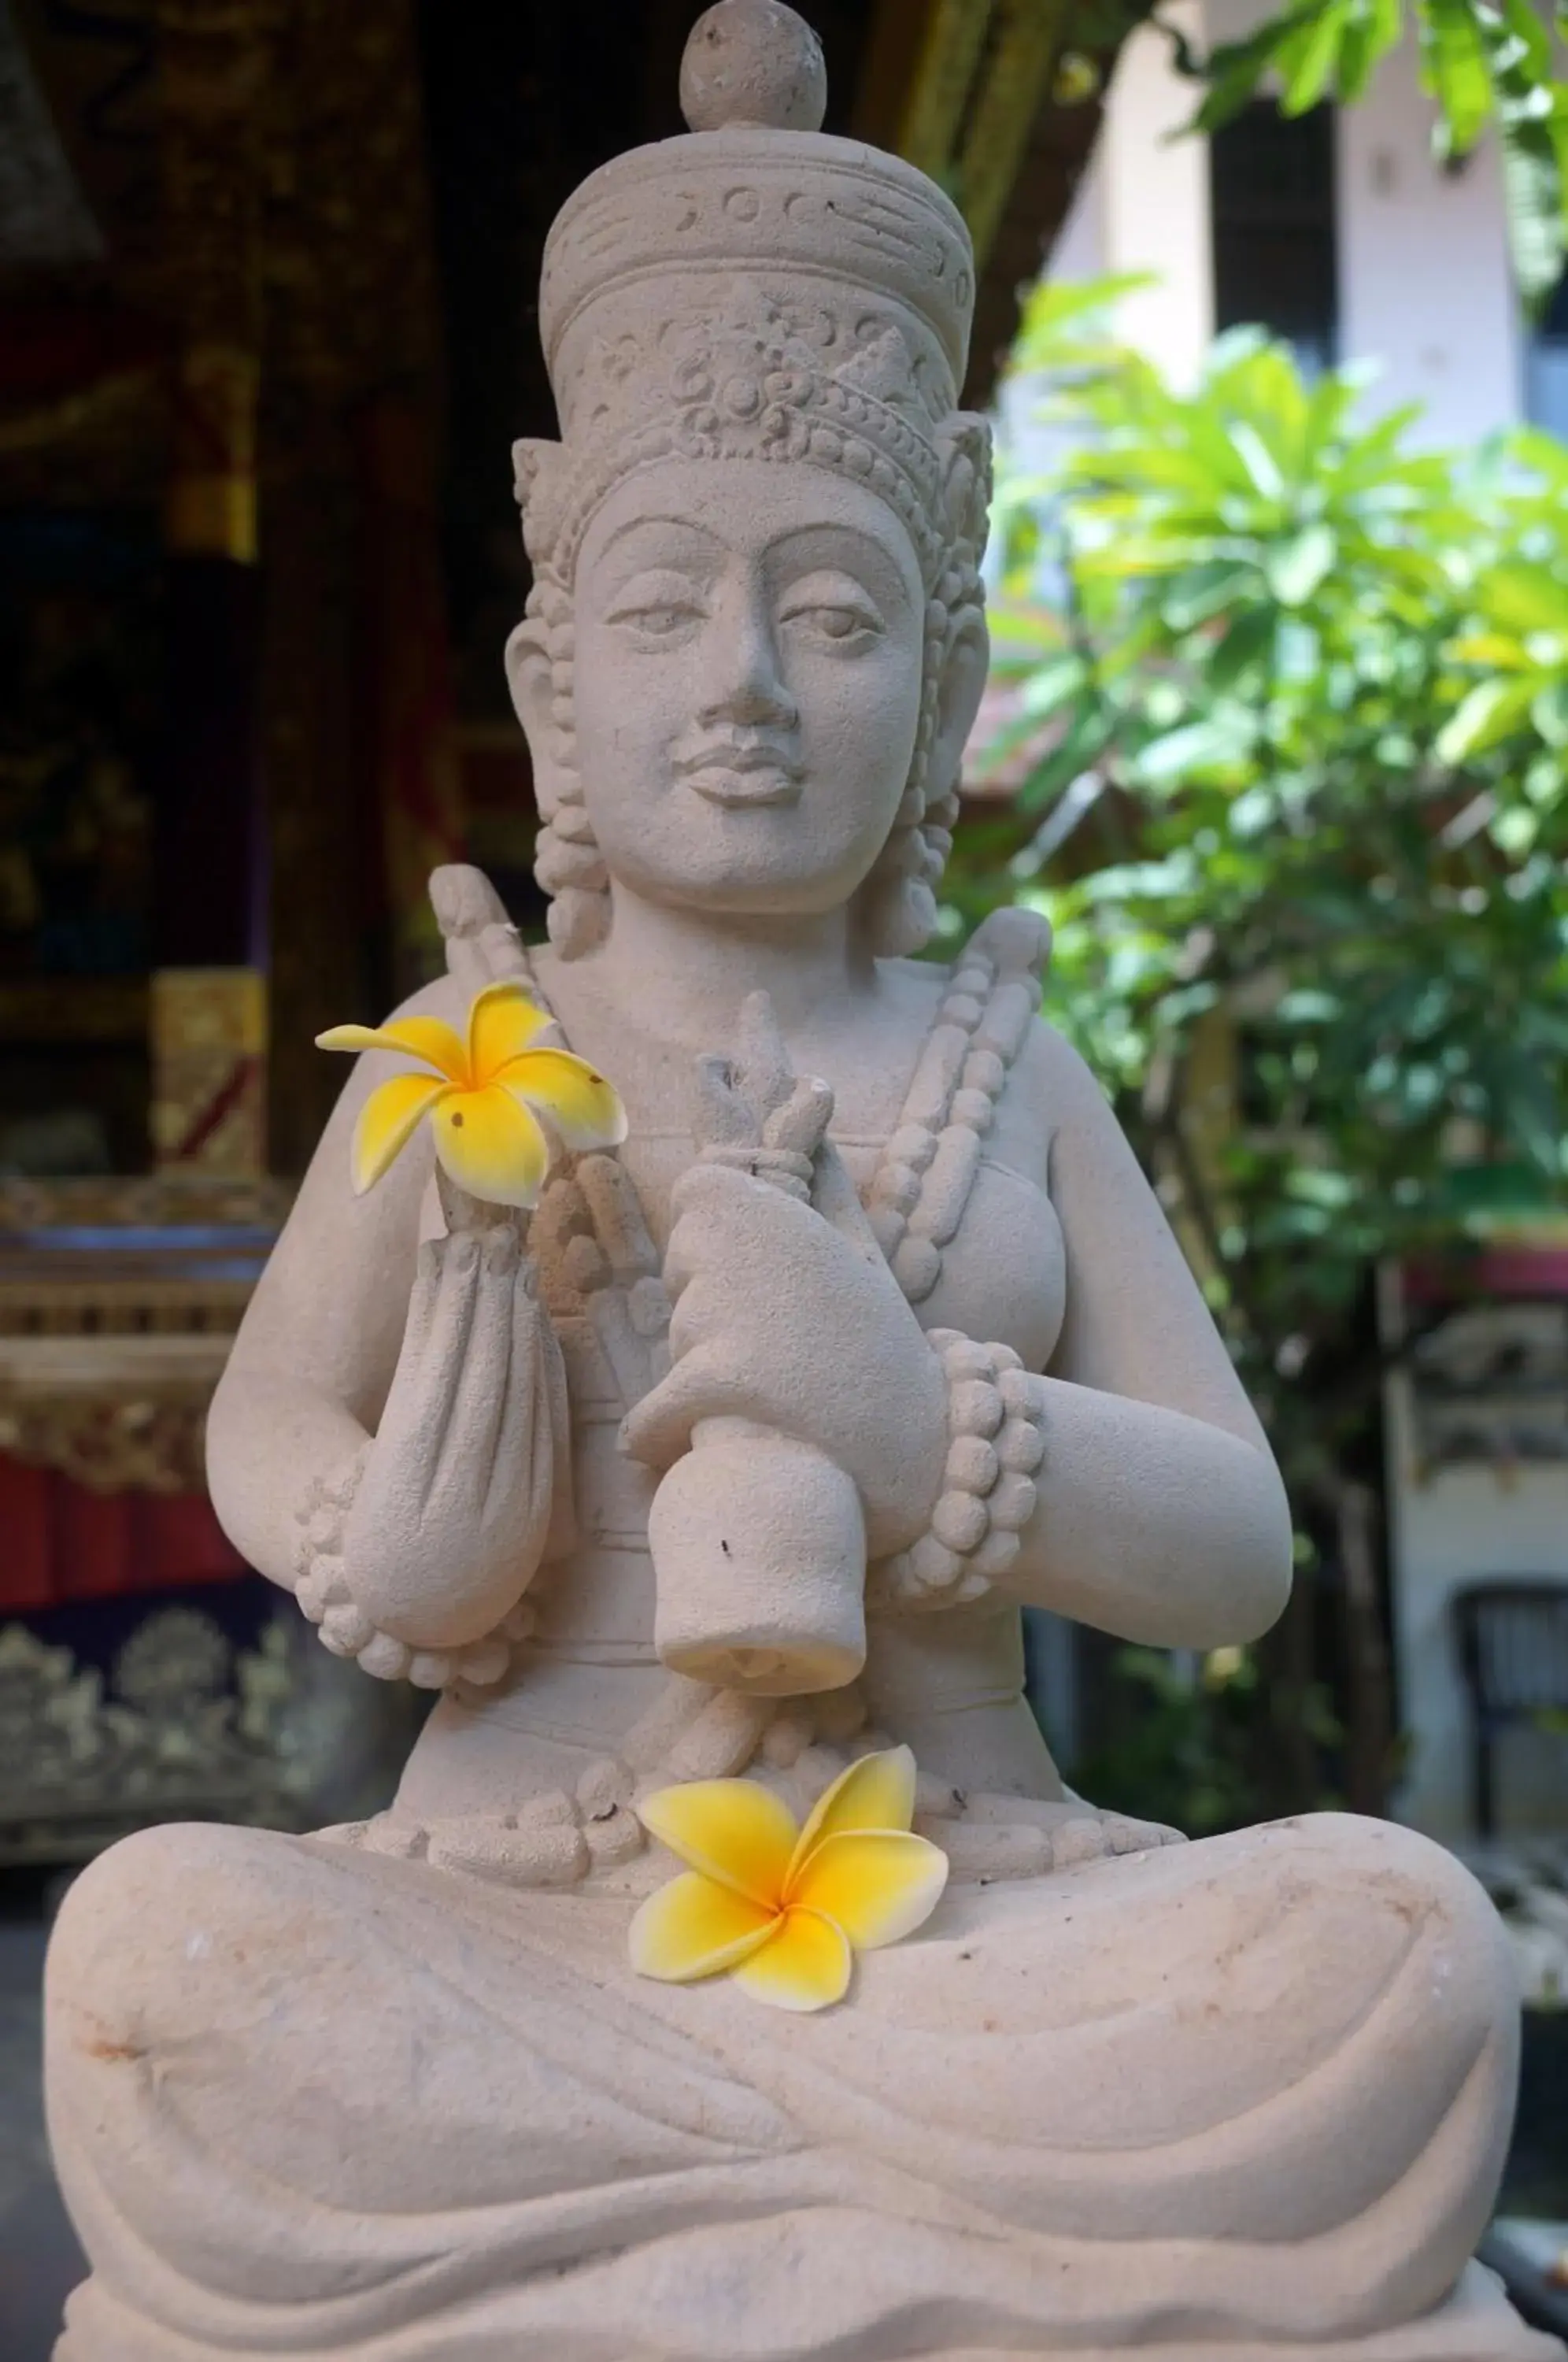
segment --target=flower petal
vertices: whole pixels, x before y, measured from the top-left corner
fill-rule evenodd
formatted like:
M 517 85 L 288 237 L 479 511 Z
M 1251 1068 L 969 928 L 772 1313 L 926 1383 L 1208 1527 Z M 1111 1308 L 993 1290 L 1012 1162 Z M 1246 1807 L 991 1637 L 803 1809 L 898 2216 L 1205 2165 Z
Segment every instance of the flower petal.
M 940 1848 L 921 1836 L 901 1832 L 840 1832 L 818 1842 L 790 1890 L 790 1907 L 816 1911 L 834 1920 L 856 1949 L 873 1948 L 896 1942 L 922 1925 L 935 1908 L 947 1882 L 949 1863 Z
M 617 1145 L 627 1137 L 626 1112 L 615 1088 L 590 1065 L 571 1053 L 554 1049 L 528 1050 L 511 1059 L 496 1078 L 516 1096 L 547 1113 L 565 1146 L 577 1152 Z
M 477 1087 L 496 1078 L 496 1070 L 522 1053 L 552 1021 L 533 1003 L 519 984 L 502 979 L 483 988 L 471 1003 L 469 1014 L 467 1055 L 469 1071 Z
M 849 1830 L 909 1830 L 913 1815 L 916 1769 L 912 1751 L 906 1746 L 867 1755 L 850 1764 L 820 1798 L 807 1820 L 795 1849 L 790 1873 L 793 1880 L 816 1843 L 828 1836 Z
M 359 1052 L 382 1050 L 417 1058 L 452 1082 L 461 1085 L 468 1081 L 467 1055 L 463 1044 L 453 1029 L 439 1019 L 419 1015 L 394 1018 L 377 1029 L 353 1024 L 336 1026 L 316 1037 L 316 1046 L 330 1050 Z
M 526 1208 L 536 1205 L 548 1163 L 547 1145 L 536 1118 L 504 1088 L 495 1086 L 480 1090 L 447 1090 L 433 1120 L 436 1154 L 456 1184 L 473 1197 L 493 1205 Z
M 790 1908 L 775 1933 L 736 1968 L 734 1981 L 754 1998 L 793 2012 L 807 2013 L 824 2008 L 842 1999 L 848 1987 L 853 1964 L 850 1945 L 843 1931 L 832 1921 L 808 1909 Z
M 684 1982 L 712 1975 L 739 1963 L 767 1941 L 777 1915 L 698 1873 L 688 1871 L 646 1899 L 634 1916 L 628 1937 L 633 1969 L 639 1974 L 667 1981 Z
M 364 1193 L 388 1170 L 422 1119 L 452 1087 L 425 1074 L 404 1073 L 389 1077 L 370 1094 L 357 1119 L 351 1150 L 351 1181 L 356 1195 Z
M 795 1820 L 783 1801 L 758 1783 L 742 1778 L 679 1783 L 658 1791 L 636 1805 L 637 1815 L 647 1831 L 690 1867 L 768 1911 L 778 1910 L 796 1835 Z

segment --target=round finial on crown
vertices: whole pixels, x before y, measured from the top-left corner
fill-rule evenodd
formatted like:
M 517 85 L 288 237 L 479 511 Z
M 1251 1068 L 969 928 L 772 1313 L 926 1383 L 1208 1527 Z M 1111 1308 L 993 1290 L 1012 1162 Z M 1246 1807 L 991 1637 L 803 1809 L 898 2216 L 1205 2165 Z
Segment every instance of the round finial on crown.
M 679 93 L 685 120 L 694 133 L 743 127 L 805 132 L 820 131 L 826 107 L 826 72 L 820 41 L 803 19 L 781 0 L 720 0 L 699 18 L 686 42 Z

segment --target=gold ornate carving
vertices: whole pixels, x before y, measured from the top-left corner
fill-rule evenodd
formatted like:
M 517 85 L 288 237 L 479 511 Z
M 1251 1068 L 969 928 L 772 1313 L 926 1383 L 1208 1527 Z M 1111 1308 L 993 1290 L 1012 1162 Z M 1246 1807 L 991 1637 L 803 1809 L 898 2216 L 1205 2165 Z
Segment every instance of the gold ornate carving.
M 153 1078 L 151 1129 L 155 1153 L 161 1165 L 191 1164 L 241 1174 L 259 1173 L 265 1163 L 264 1054 L 267 1036 L 266 984 L 260 973 L 244 967 L 160 970 L 151 978 L 150 1025 Z
M 965 136 L 957 170 L 961 202 L 978 260 L 986 259 L 1001 223 L 1037 113 L 1045 100 L 1065 33 L 1068 13 L 1066 0 L 1001 0 L 1001 14 L 995 40 Z
M 283 1172 L 304 1169 L 341 1080 L 312 1046 L 314 1034 L 370 996 L 357 913 L 374 909 L 367 886 L 364 836 L 343 783 L 365 755 L 364 718 L 354 706 L 355 653 L 367 544 L 361 497 L 368 405 L 395 389 L 426 443 L 418 485 L 431 481 L 441 352 L 413 6 L 405 0 L 348 7 L 342 0 L 290 0 L 269 89 L 266 244 L 268 326 L 260 425 L 261 530 L 268 576 L 262 700 L 274 936 L 271 970 L 272 1043 L 269 1062 L 271 1160 Z M 434 503 L 399 519 L 412 541 L 421 513 L 434 520 Z M 402 830 L 392 830 L 395 858 L 403 860 Z
M 200 1493 L 204 1486 L 204 1451 L 206 1407 L 218 1371 L 191 1400 L 162 1398 L 132 1393 L 120 1399 L 102 1399 L 106 1377 L 96 1374 L 90 1395 L 50 1396 L 6 1383 L 0 1353 L 0 1451 L 27 1464 L 50 1468 L 98 1495 L 138 1491 L 177 1496 Z
M 977 265 L 984 267 L 1013 191 L 1032 127 L 1046 98 L 1070 17 L 1066 0 L 933 0 L 898 133 L 899 152 L 953 192 L 970 234 Z
M 32 1464 L 54 1468 L 94 1492 L 197 1493 L 203 1489 L 203 1432 L 206 1408 L 266 1250 L 286 1210 L 287 1192 L 272 1182 L 150 1175 L 138 1181 L 0 1182 L 0 1450 Z
M 933 0 L 896 142 L 900 153 L 934 179 L 944 179 L 986 39 L 995 0 Z
M 20 1623 L 0 1627 L 0 1759 L 8 1768 L 0 1801 L 0 1861 L 81 1859 L 134 1827 L 169 1818 L 200 1816 L 298 1829 L 313 1818 L 309 1799 L 319 1783 L 341 1717 L 332 1696 L 301 1680 L 302 1627 L 281 1614 L 267 1625 L 255 1647 L 237 1650 L 215 1618 L 184 1606 L 169 1606 L 147 1615 L 123 1646 L 107 1676 L 80 1664 L 68 1647 L 49 1645 Z
M 35 1178 L 0 1177 L 0 1259 L 29 1243 L 17 1234 L 44 1231 L 84 1228 L 148 1230 L 194 1226 L 280 1229 L 292 1204 L 293 1187 L 283 1181 L 259 1175 L 236 1175 L 184 1170 L 138 1175 Z
M 165 533 L 173 550 L 253 563 L 257 554 L 257 422 L 262 320 L 262 223 L 265 98 L 282 9 L 281 0 L 156 0 L 161 198 L 171 297 L 182 342 L 173 410 L 173 460 L 165 497 Z
M 170 549 L 185 554 L 224 557 L 243 564 L 254 563 L 258 555 L 258 498 L 256 448 L 259 364 L 254 355 L 230 345 L 199 344 L 185 350 L 179 366 L 175 401 L 175 461 L 165 496 L 165 535 Z
M 23 1040 L 31 1045 L 68 1042 L 141 1043 L 148 1032 L 148 990 L 142 977 L 16 977 L 0 984 L 0 1040 Z

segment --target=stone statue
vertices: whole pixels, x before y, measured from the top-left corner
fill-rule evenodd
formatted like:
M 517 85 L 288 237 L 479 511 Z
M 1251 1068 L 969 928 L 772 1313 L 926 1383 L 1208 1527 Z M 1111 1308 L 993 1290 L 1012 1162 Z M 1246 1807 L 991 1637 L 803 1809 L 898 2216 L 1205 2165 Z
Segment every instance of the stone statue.
M 950 969 L 922 962 L 983 675 L 987 429 L 956 407 L 974 290 L 967 236 L 947 199 L 899 160 L 823 135 L 821 51 L 776 0 L 723 0 L 693 30 L 681 82 L 690 135 L 617 159 L 575 193 L 548 240 L 540 315 L 563 439 L 515 452 L 534 589 L 506 658 L 538 781 L 551 946 L 525 953 L 477 872 L 434 879 L 451 971 L 400 1013 L 405 1043 L 510 978 L 626 1102 L 624 1145 L 562 1151 L 531 1220 L 441 1182 L 423 1131 L 365 1195 L 350 1188 L 349 1138 L 370 1091 L 407 1063 L 375 1048 L 356 1067 L 243 1326 L 210 1420 L 211 1489 L 232 1538 L 366 1672 L 440 1691 L 388 1812 L 306 1839 L 204 1825 L 155 1829 L 114 1848 L 70 1892 L 50 1956 L 50 2109 L 61 2180 L 94 2270 L 69 2307 L 61 2362 L 805 2362 L 1018 2356 L 1512 2362 L 1550 2354 L 1469 2258 L 1495 2196 L 1512 2113 L 1518 2012 L 1499 1926 L 1459 1865 L 1402 1829 L 1329 1815 L 1198 1843 L 1098 1811 L 1065 1790 L 1022 1697 L 1019 1604 L 1035 1602 L 1140 1643 L 1204 1649 L 1263 1632 L 1286 1595 L 1292 1532 L 1277 1472 L 1171 1234 L 1091 1076 L 1037 1015 L 1045 931 L 1023 911 L 988 921 Z M 918 1764 L 914 1826 L 947 1855 L 947 1892 L 918 1936 L 858 1961 L 845 2002 L 808 2014 L 762 2008 L 729 1978 L 654 1982 L 627 1956 L 633 1911 L 671 1871 L 636 1810 L 653 1790 L 745 1775 L 801 1816 L 856 1757 L 905 1745 Z

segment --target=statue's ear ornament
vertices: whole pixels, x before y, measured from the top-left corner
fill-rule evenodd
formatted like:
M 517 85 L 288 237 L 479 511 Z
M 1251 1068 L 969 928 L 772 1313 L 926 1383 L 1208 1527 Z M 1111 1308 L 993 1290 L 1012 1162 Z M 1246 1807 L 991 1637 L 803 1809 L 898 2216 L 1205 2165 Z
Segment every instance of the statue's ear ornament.
M 525 546 L 536 569 L 548 562 L 556 546 L 564 517 L 568 493 L 566 453 L 561 444 L 542 438 L 525 438 L 513 442 L 514 491 L 521 513 Z
M 943 502 L 944 521 L 951 540 L 977 563 L 987 536 L 992 486 L 991 428 L 979 414 L 957 411 L 939 424 L 934 435 L 943 468 Z

